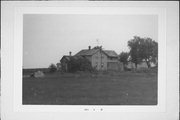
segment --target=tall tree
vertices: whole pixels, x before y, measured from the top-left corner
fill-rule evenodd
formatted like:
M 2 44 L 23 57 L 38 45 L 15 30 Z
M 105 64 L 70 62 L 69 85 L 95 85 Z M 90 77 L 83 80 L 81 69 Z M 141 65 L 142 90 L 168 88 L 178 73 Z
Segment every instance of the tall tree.
M 154 41 L 150 38 L 142 38 L 140 46 L 141 51 L 140 49 L 140 55 L 141 59 L 146 61 L 148 68 L 150 67 L 150 62 L 155 62 L 155 58 L 156 59 L 158 55 L 157 51 L 158 52 L 157 50 L 158 46 L 157 42 Z
M 137 68 L 137 65 L 142 62 L 142 60 L 140 56 L 140 48 L 141 38 L 137 36 L 134 36 L 134 38 L 128 41 L 128 47 L 130 48 L 130 52 L 129 53 L 131 58 L 131 62 L 133 62 L 134 63 L 136 68 Z
M 156 67 L 158 64 L 158 43 L 154 41 L 153 42 L 153 47 L 152 56 L 152 60 L 151 60 L 154 64 L 155 62 Z
M 119 61 L 123 63 L 123 66 L 125 70 L 127 63 L 128 65 L 128 61 L 129 53 L 128 52 L 121 52 L 121 54 L 119 56 Z
M 157 63 L 158 51 L 158 43 L 150 38 L 141 38 L 137 36 L 134 36 L 134 38 L 132 40 L 128 41 L 128 45 L 130 49 L 130 53 L 132 60 L 133 64 L 134 62 L 137 68 L 137 64 L 142 63 L 140 62 L 145 61 L 149 69 L 150 65 L 151 62 Z

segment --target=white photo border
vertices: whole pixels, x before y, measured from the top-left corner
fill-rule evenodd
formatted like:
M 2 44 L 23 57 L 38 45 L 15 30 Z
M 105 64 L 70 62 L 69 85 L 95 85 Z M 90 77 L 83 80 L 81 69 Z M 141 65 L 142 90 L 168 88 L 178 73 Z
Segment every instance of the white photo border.
M 19 112 L 87 112 L 87 111 L 91 112 L 95 110 L 97 112 L 166 112 L 166 51 L 166 37 L 166 9 L 162 8 L 150 7 L 16 7 L 15 10 L 14 35 L 14 101 L 14 111 Z M 60 14 L 58 15 L 65 14 L 75 14 L 98 15 L 157 15 L 158 17 L 158 73 L 158 104 L 156 105 L 118 105 L 114 106 L 108 105 L 23 105 L 22 102 L 22 65 L 23 41 L 23 14 Z

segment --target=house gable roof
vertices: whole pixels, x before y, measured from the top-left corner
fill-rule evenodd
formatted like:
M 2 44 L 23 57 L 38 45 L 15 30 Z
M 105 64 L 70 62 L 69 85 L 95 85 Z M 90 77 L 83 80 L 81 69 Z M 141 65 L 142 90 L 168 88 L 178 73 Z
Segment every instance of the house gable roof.
M 70 56 L 65 55 L 61 58 L 60 62 L 61 61 L 64 59 L 68 61 L 70 60 Z
M 98 49 L 89 49 L 91 50 L 88 49 L 84 49 L 82 50 L 75 55 L 76 56 L 91 56 L 100 50 Z
M 91 56 L 100 50 L 100 49 L 93 48 L 93 49 L 88 50 L 90 49 L 84 49 L 77 53 L 75 56 Z M 109 57 L 118 57 L 118 56 L 116 52 L 112 50 L 102 50 L 102 52 L 103 52 Z
M 84 58 L 81 56 L 72 56 L 64 55 L 61 59 L 60 61 L 64 60 L 62 59 L 69 61 L 70 61 L 71 57 L 73 59 Z
M 115 51 L 111 50 L 102 50 L 110 57 L 118 57 L 117 53 Z

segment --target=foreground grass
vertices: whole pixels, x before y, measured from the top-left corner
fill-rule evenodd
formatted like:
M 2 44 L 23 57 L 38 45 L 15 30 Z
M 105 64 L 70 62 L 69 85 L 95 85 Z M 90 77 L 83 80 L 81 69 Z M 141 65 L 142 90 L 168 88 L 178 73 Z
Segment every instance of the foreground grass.
M 49 74 L 42 78 L 23 78 L 23 104 L 33 104 L 56 105 L 157 105 L 157 73 L 141 73 L 123 72 L 125 73 L 111 74 L 102 74 L 98 75 L 86 74 Z

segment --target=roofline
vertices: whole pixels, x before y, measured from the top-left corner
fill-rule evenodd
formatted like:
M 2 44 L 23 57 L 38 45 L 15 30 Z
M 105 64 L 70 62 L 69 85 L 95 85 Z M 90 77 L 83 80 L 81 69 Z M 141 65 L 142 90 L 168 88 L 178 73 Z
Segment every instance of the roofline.
M 65 55 L 59 60 L 61 61 L 64 57 L 66 60 L 66 57 L 71 57 L 66 55 Z M 68 59 L 67 58 L 67 60 L 68 60 Z
M 98 48 L 98 51 L 97 51 L 91 55 L 77 55 L 77 54 L 74 56 L 91 56 L 98 52 L 99 50 Z M 89 49 L 84 49 L 87 50 Z
M 106 52 L 102 50 L 108 57 L 118 57 L 118 55 L 116 56 L 109 56 Z M 114 52 L 117 54 L 115 51 Z
M 98 52 L 99 50 L 100 52 L 100 50 L 99 48 L 96 52 L 91 55 L 77 55 L 77 54 L 73 56 L 92 56 Z M 116 56 L 110 56 L 104 51 L 106 50 L 101 50 L 101 51 L 109 57 L 113 57 L 116 58 L 117 57 L 118 59 L 118 55 Z M 115 51 L 114 52 L 117 54 Z

